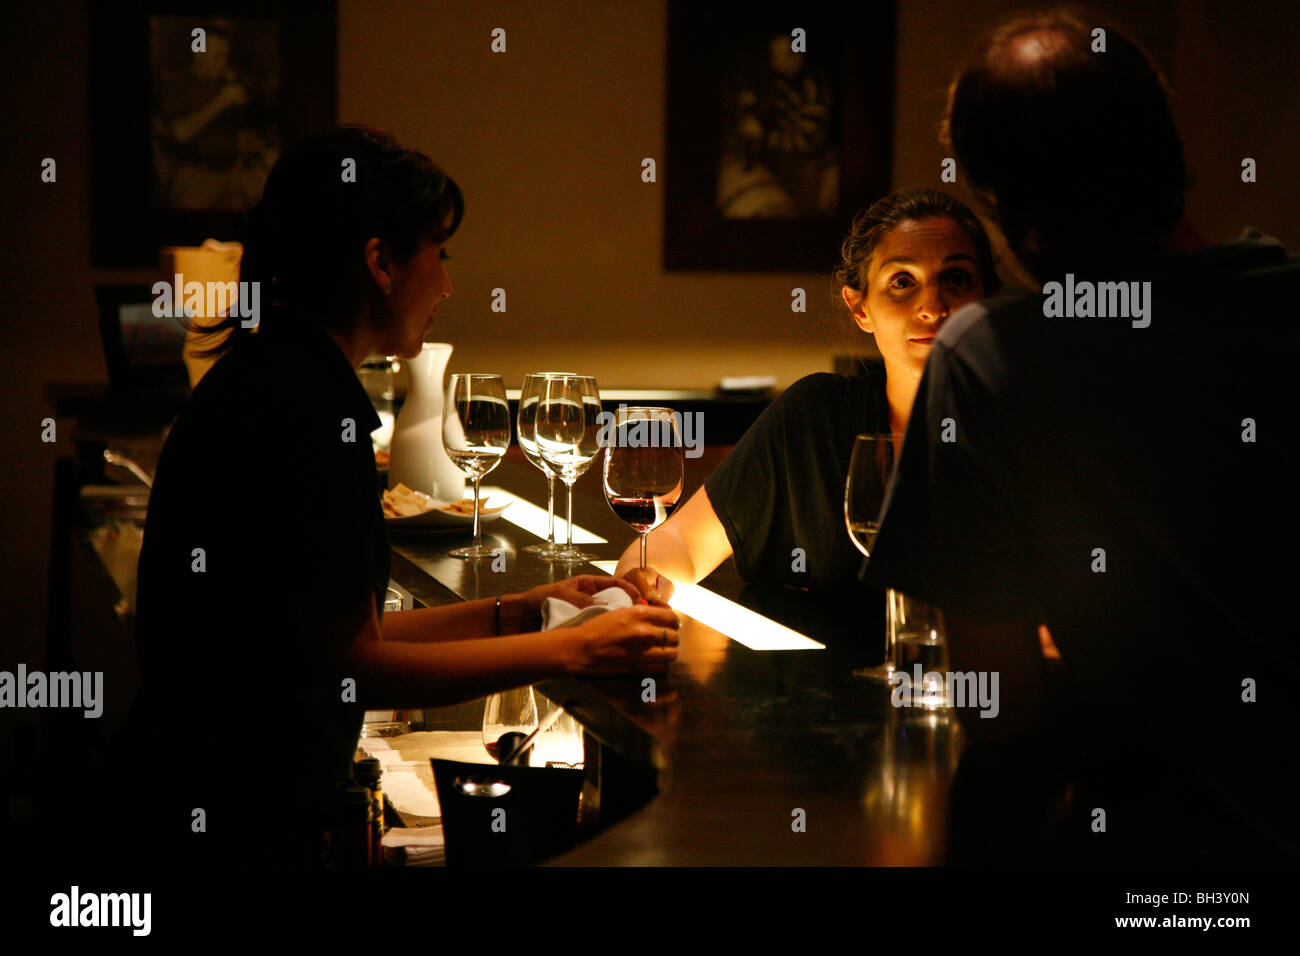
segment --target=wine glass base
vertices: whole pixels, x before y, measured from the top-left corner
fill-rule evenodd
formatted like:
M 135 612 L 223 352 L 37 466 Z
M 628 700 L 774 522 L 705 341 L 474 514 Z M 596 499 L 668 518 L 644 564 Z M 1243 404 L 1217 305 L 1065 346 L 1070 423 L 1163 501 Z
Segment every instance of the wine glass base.
M 576 549 L 563 549 L 554 553 L 548 560 L 565 563 L 574 563 L 585 562 L 593 560 L 594 556 Z
M 557 544 L 545 543 L 540 544 L 530 545 L 520 549 L 521 553 L 532 555 L 546 559 L 552 559 L 562 551 L 563 547 Z
M 851 671 L 853 677 L 884 683 L 892 683 L 894 668 L 892 662 Z
M 497 557 L 500 552 L 501 548 L 494 548 L 487 545 L 479 545 L 477 546 L 469 546 L 458 548 L 448 552 L 449 556 L 465 560 Z

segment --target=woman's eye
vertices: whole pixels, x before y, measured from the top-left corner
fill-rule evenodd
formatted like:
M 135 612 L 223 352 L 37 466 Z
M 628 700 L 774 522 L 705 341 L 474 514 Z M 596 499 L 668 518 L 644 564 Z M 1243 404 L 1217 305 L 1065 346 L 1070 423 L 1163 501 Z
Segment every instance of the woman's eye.
M 912 280 L 909 274 L 901 273 L 894 276 L 890 281 L 890 287 L 896 289 L 902 289 L 912 285 Z
M 952 270 L 946 274 L 945 279 L 951 284 L 963 289 L 968 288 L 972 285 L 973 281 L 972 275 L 968 271 L 958 269 Z

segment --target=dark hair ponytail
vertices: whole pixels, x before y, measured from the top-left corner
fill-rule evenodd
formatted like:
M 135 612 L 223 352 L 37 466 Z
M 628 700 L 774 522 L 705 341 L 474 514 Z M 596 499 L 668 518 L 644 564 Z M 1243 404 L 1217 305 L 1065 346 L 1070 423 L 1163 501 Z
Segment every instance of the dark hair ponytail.
M 383 240 L 396 260 L 407 261 L 424 238 L 442 242 L 457 230 L 465 209 L 459 186 L 422 153 L 404 148 L 387 131 L 361 126 L 346 126 L 305 140 L 282 155 L 270 172 L 262 197 L 245 218 L 240 281 L 260 283 L 262 310 L 258 327 L 278 332 L 291 330 L 298 324 L 346 328 L 360 308 L 364 287 L 362 251 L 370 237 Z M 215 325 L 187 324 L 187 328 L 208 338 L 224 336 L 216 345 L 194 351 L 202 358 L 224 354 L 250 332 L 238 317 L 231 314 Z

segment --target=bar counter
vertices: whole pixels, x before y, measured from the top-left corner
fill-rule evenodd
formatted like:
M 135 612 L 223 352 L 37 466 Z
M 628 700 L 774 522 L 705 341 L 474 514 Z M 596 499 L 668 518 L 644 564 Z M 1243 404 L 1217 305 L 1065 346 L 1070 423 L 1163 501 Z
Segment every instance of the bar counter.
M 707 589 L 825 645 L 822 649 L 755 650 L 684 614 L 678 661 L 655 681 L 655 701 L 646 703 L 642 677 L 548 681 L 536 689 L 573 713 L 589 735 L 654 781 L 650 801 L 551 862 L 562 865 L 909 865 L 943 863 L 949 790 L 961 751 L 961 730 L 951 711 L 912 711 L 891 707 L 888 686 L 853 678 L 852 669 L 878 662 L 884 638 L 870 613 L 803 592 L 743 585 L 729 560 L 701 584 Z M 501 518 L 484 526 L 484 539 L 506 550 L 506 570 L 494 573 L 488 561 L 464 562 L 445 553 L 464 542 L 464 535 L 395 536 L 392 578 L 426 606 L 490 596 L 596 570 L 586 565 L 552 565 L 517 551 L 536 538 Z M 574 488 L 574 522 L 609 541 L 581 547 L 599 560 L 614 560 L 635 537 L 599 497 L 595 467 Z M 539 471 L 509 458 L 485 481 L 544 507 L 547 486 Z M 723 627 L 745 640 L 745 623 Z

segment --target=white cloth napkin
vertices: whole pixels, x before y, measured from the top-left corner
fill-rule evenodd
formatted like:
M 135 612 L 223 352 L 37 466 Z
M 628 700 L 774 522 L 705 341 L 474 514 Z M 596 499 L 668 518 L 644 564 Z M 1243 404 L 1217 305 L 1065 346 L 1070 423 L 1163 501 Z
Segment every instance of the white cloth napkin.
M 548 630 L 555 628 L 576 626 L 598 615 L 610 610 L 631 607 L 633 602 L 625 590 L 619 587 L 611 587 L 596 593 L 593 597 L 593 604 L 581 609 L 567 601 L 553 597 L 546 599 L 542 608 L 542 630 Z

